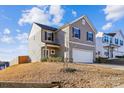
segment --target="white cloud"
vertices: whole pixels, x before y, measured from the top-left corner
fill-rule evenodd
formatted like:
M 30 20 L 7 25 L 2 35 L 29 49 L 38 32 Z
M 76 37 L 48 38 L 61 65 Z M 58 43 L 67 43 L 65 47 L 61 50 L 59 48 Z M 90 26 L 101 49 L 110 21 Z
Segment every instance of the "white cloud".
M 103 32 L 98 32 L 96 35 L 96 37 L 102 37 L 103 36 Z
M 5 35 L 3 35 L 0 39 L 1 42 L 9 44 L 14 43 L 14 41 L 13 37 Z
M 114 21 L 116 21 L 124 17 L 124 6 L 122 5 L 108 5 L 108 7 L 107 5 L 105 9 L 103 9 L 103 10 L 106 15 L 106 17 L 105 17 L 107 21 L 111 21 L 109 20 Z
M 53 5 L 49 6 L 40 6 L 34 7 L 31 9 L 27 10 L 23 10 L 22 17 L 19 19 L 18 24 L 22 26 L 23 25 L 27 23 L 30 24 L 34 22 L 40 23 L 48 25 L 60 25 L 61 23 L 61 21 L 63 17 L 64 13 L 64 9 L 62 9 L 62 7 L 58 5 L 56 6 Z
M 53 16 L 52 22 L 53 20 L 54 24 L 58 25 L 61 21 L 63 17 L 64 13 L 64 9 L 62 9 L 60 5 L 51 5 L 50 7 L 49 14 Z
M 49 15 L 44 12 L 44 11 L 37 7 L 33 7 L 32 9 L 23 11 L 22 18 L 18 21 L 19 25 L 22 25 L 26 23 L 32 24 L 30 23 L 36 22 L 46 24 L 50 24 L 49 19 Z
M 5 28 L 3 32 L 3 34 L 10 34 L 12 32 L 7 28 Z
M 77 12 L 73 10 L 72 9 L 72 13 L 75 18 L 77 16 Z
M 16 32 L 20 33 L 21 31 L 18 29 L 16 29 Z
M 112 23 L 108 22 L 110 23 L 105 24 L 102 28 L 102 30 L 108 30 L 112 27 Z
M 18 34 L 16 37 L 16 39 L 20 41 L 22 43 L 27 43 L 28 42 L 27 38 L 28 40 L 28 33 L 20 33 L 22 34 Z

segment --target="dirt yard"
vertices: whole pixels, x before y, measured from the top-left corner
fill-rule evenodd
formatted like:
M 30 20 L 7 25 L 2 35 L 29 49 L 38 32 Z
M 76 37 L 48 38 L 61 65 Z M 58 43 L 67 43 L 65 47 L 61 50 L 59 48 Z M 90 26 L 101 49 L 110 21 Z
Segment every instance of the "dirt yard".
M 42 62 L 44 63 L 38 62 L 34 62 L 36 63 L 31 63 L 25 64 L 15 65 L 8 68 L 4 70 L 0 71 L 0 81 L 6 81 L 23 82 L 28 82 L 43 83 L 60 82 L 61 82 L 61 87 L 65 87 L 67 88 L 71 87 L 76 88 L 76 87 L 89 88 L 105 88 L 114 87 L 119 85 L 124 84 L 124 71 L 111 69 L 109 68 L 104 68 L 96 65 L 90 64 L 92 65 L 84 64 L 71 64 L 73 63 L 68 64 L 68 67 L 71 68 L 69 71 L 64 71 L 66 66 L 62 63 L 56 63 Z

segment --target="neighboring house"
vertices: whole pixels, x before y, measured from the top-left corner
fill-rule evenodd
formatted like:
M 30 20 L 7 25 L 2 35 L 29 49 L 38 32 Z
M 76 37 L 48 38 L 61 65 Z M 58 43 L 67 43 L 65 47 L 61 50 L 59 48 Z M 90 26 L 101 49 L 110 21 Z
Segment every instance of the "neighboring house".
M 99 32 L 96 36 L 96 53 L 97 57 L 113 58 L 116 58 L 116 56 L 123 56 L 124 54 L 124 36 L 121 30 L 119 30 L 111 33 L 107 33 Z
M 0 70 L 2 70 L 8 67 L 9 67 L 9 62 L 6 62 L 0 61 Z
M 93 63 L 95 60 L 95 52 L 96 38 L 95 40 L 96 31 L 95 29 L 89 20 L 86 16 L 83 16 L 59 28 L 55 28 L 41 24 L 35 23 L 33 23 L 31 31 L 29 37 L 29 54 L 32 61 L 32 62 L 39 61 L 44 58 L 47 57 L 53 56 L 57 56 L 61 57 L 70 62 L 82 62 Z

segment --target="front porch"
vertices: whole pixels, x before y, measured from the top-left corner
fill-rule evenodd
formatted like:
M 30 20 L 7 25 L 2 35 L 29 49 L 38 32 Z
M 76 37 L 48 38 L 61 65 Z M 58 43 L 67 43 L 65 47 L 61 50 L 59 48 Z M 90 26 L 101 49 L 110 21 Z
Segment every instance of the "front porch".
M 51 57 L 55 57 L 59 56 L 60 46 L 59 44 L 52 44 L 46 43 L 45 46 L 41 47 L 41 59 Z
M 111 45 L 107 45 L 103 46 L 105 50 L 106 48 L 107 52 L 105 55 L 110 59 L 113 58 L 115 58 L 114 54 L 113 54 L 115 49 L 116 49 L 120 46 L 113 44 L 109 44 Z

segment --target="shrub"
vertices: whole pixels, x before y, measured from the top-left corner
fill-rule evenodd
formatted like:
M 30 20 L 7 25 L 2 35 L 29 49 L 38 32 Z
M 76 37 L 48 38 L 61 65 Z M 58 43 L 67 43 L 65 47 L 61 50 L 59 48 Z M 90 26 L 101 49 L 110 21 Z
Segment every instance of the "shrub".
M 108 58 L 101 57 L 97 57 L 99 58 L 96 58 L 96 62 L 99 63 L 106 63 L 106 62 Z
M 77 69 L 68 67 L 60 70 L 63 72 L 72 73 L 73 73 L 77 71 Z
M 45 62 L 63 62 L 63 61 L 62 57 L 50 57 L 48 58 L 44 58 L 40 61 Z
M 123 56 L 116 56 L 116 58 L 124 58 L 124 54 Z
M 47 62 L 48 58 L 46 57 L 40 60 L 43 62 Z

